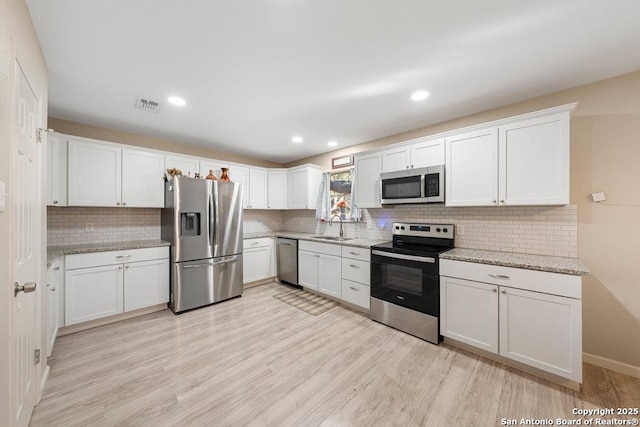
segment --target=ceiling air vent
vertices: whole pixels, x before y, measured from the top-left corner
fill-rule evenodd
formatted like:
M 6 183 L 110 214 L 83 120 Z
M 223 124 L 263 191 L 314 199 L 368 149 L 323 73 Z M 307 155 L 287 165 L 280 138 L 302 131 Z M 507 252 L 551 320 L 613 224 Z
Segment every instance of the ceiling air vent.
M 156 113 L 160 111 L 162 103 L 138 96 L 136 100 L 135 108 L 139 110 Z

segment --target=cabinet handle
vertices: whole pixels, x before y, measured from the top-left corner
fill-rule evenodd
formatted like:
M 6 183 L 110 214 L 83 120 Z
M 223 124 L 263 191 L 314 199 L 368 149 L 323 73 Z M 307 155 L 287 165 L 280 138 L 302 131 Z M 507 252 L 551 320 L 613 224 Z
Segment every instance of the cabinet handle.
M 124 268 L 121 266 L 119 266 L 118 269 L 121 270 Z
M 60 266 L 58 266 L 53 269 L 56 271 L 60 270 Z
M 360 267 L 356 265 L 352 264 L 349 264 L 349 266 L 353 268 L 357 268 L 359 269 Z
M 126 269 L 130 269 L 128 268 L 131 266 L 127 265 L 125 267 Z
M 407 165 L 406 168 L 407 170 L 409 167 L 409 165 Z
M 120 202 L 116 202 L 116 205 L 119 206 L 120 204 Z
M 350 251 L 349 253 L 353 255 L 359 255 L 359 252 Z
M 501 293 L 503 294 L 507 294 L 506 290 L 502 290 Z
M 505 199 L 501 199 L 500 202 L 500 203 L 505 204 L 506 203 Z
M 511 276 L 496 274 L 490 273 L 487 275 L 494 278 L 505 279 L 509 279 L 510 277 Z
M 125 202 L 123 202 L 122 205 L 124 206 L 128 203 Z
M 359 292 L 359 289 L 355 288 L 356 287 L 349 286 L 350 289 L 354 291 Z
M 117 261 L 119 259 L 127 259 L 131 258 L 131 255 L 127 255 L 123 256 L 116 256 Z
M 55 286 L 54 288 L 53 286 L 50 290 L 53 292 L 56 290 Z
M 497 289 L 495 287 L 494 289 L 493 287 L 492 292 L 497 293 Z
M 493 205 L 494 204 L 497 204 L 497 200 L 493 199 L 495 200 L 492 200 Z
M 55 200 L 54 199 L 53 204 L 58 204 L 58 202 L 59 201 Z
M 260 243 L 258 242 L 253 242 L 255 243 L 251 243 L 251 246 L 256 246 Z
M 411 168 L 414 168 L 414 165 L 412 163 Z

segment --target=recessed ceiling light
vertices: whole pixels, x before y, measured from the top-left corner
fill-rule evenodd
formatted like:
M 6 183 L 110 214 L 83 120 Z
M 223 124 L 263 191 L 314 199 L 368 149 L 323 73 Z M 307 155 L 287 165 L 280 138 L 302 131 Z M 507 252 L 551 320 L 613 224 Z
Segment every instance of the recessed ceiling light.
M 326 144 L 330 147 L 334 147 L 338 145 L 339 144 L 335 141 L 330 141 Z
M 292 142 L 296 143 L 300 143 L 304 141 L 305 140 L 301 137 L 299 136 L 295 136 L 293 137 L 292 138 Z
M 422 90 L 414 92 L 411 96 L 411 99 L 415 101 L 420 101 L 426 99 L 429 95 L 430 94 L 426 91 Z
M 179 97 L 173 96 L 171 96 L 167 98 L 168 102 L 169 102 L 174 105 L 179 106 L 184 106 L 186 105 L 186 101 L 183 99 Z

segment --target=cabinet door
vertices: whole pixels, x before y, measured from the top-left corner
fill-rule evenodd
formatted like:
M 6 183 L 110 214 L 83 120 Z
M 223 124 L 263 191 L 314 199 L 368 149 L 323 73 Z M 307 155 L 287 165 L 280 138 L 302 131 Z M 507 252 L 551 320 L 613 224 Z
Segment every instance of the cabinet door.
M 298 252 L 298 275 L 299 285 L 312 289 L 318 290 L 318 254 L 311 252 L 300 250 Z
M 410 168 L 418 168 L 432 166 L 436 166 L 445 164 L 445 140 L 442 138 L 411 144 L 410 149 L 411 154 L 410 157 L 411 163 Z
M 582 317 L 581 300 L 510 288 L 500 287 L 500 354 L 504 356 L 578 382 L 582 382 L 582 330 L 581 323 Z
M 500 127 L 499 132 L 499 167 L 500 185 L 499 196 L 500 204 L 513 205 L 548 205 L 569 203 L 569 112 L 528 120 Z
M 318 291 L 322 292 L 329 295 L 341 298 L 342 280 L 341 257 L 332 255 L 318 254 Z
M 48 281 L 46 289 L 47 293 L 47 355 L 50 356 L 56 339 L 59 327 L 59 314 L 60 306 L 59 295 L 61 291 L 60 287 L 61 265 L 59 260 L 53 263 L 49 268 L 47 273 Z
M 268 192 L 267 184 L 268 180 L 267 175 L 267 170 L 260 168 L 249 168 L 249 196 L 247 208 L 254 209 L 267 209 L 267 190 Z
M 133 207 L 164 207 L 164 155 L 157 153 L 143 151 L 123 149 L 122 172 L 122 206 Z
M 123 313 L 123 265 L 112 265 L 108 266 L 96 267 L 65 271 L 65 325 L 71 325 L 116 314 Z
M 120 206 L 121 200 L 121 148 L 112 145 L 81 141 L 70 139 L 68 143 L 68 206 L 107 206 L 111 207 Z
M 306 169 L 297 169 L 288 171 L 288 209 L 307 209 L 308 207 L 307 202 L 308 200 L 307 189 L 308 178 Z
M 268 278 L 274 276 L 271 274 L 272 266 L 272 261 L 270 258 L 269 247 L 258 247 L 254 248 L 248 248 L 243 251 L 243 283 L 248 283 Z
M 169 259 L 154 260 L 125 264 L 124 289 L 124 312 L 169 302 Z
M 454 136 L 446 139 L 445 196 L 447 206 L 491 206 L 497 204 L 498 177 L 498 151 L 497 128 L 487 129 Z
M 410 168 L 410 147 L 406 146 L 398 147 L 382 151 L 382 172 L 387 172 L 401 170 Z
M 48 167 L 47 192 L 47 205 L 52 206 L 67 206 L 67 140 L 57 135 L 47 135 L 47 163 Z
M 196 159 L 189 158 L 172 155 L 165 155 L 165 170 L 168 169 L 176 168 L 180 170 L 184 176 L 195 178 L 195 174 L 200 172 L 200 162 Z
M 440 333 L 444 336 L 495 353 L 499 352 L 498 341 L 498 286 L 477 282 L 441 276 L 440 281 Z
M 355 156 L 356 192 L 355 197 L 356 199 L 354 204 L 358 208 L 377 208 L 381 207 L 380 184 L 380 176 L 382 164 L 381 157 L 381 153 L 375 153 Z
M 228 175 L 232 182 L 236 182 L 242 184 L 242 198 L 243 200 L 242 207 L 247 209 L 249 197 L 249 170 L 248 168 L 235 165 L 231 165 L 229 168 Z
M 287 201 L 288 186 L 287 188 L 288 174 L 286 169 L 268 169 L 268 188 L 267 192 L 268 196 L 268 202 L 267 209 L 287 209 L 288 206 Z

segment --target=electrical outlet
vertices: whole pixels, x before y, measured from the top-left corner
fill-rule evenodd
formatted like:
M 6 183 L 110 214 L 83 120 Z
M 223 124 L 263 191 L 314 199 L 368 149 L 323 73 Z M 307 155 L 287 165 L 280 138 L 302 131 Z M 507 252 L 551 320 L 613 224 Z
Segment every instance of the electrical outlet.
M 465 233 L 465 226 L 463 225 L 458 225 L 454 228 L 456 228 L 456 234 L 459 235 L 464 235 Z
M 93 232 L 94 230 L 94 223 L 85 223 L 85 232 Z
M 596 193 L 592 193 L 591 195 L 593 202 L 601 202 L 606 201 L 606 197 L 604 192 L 594 192 Z

